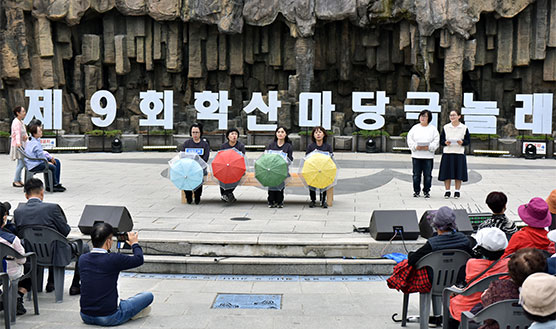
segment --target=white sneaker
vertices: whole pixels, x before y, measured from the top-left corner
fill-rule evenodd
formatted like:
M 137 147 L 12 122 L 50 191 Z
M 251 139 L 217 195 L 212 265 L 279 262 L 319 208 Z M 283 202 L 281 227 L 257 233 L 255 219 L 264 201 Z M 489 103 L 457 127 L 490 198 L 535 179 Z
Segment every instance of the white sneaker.
M 133 320 L 134 320 L 145 317 L 149 315 L 151 311 L 151 305 L 149 305 L 134 316 L 130 319 Z

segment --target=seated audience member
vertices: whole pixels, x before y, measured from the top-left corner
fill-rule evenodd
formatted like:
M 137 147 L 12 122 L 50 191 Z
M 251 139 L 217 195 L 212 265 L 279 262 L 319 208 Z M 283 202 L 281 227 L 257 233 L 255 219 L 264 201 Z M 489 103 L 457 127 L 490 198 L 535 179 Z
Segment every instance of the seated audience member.
M 457 231 L 457 226 L 455 221 L 456 215 L 452 209 L 444 206 L 440 208 L 432 214 L 431 226 L 436 230 L 437 235 L 430 238 L 428 240 L 421 248 L 414 252 L 410 252 L 408 256 L 408 264 L 413 267 L 421 258 L 430 253 L 438 250 L 449 249 L 459 249 L 472 254 L 472 249 L 476 243 L 464 234 Z
M 508 258 L 500 259 L 508 243 L 505 233 L 500 229 L 493 227 L 478 230 L 476 237 L 477 244 L 474 249 L 474 253 L 477 258 L 469 259 L 466 265 L 466 274 L 465 278 L 467 286 L 471 286 L 486 277 L 495 274 L 508 272 Z M 481 296 L 481 292 L 477 292 L 468 296 L 458 295 L 454 297 L 450 300 L 450 311 L 451 315 L 450 324 L 450 328 L 457 328 L 461 319 L 461 313 L 465 311 L 470 311 L 480 300 Z
M 535 322 L 528 329 L 552 329 L 556 328 L 556 276 L 544 273 L 536 273 L 529 276 L 524 282 L 520 294 L 520 302 L 524 310 L 525 316 L 530 320 Z
M 80 314 L 83 321 L 87 324 L 106 326 L 113 326 L 123 324 L 129 320 L 147 315 L 150 311 L 150 305 L 154 298 L 151 292 L 142 292 L 126 300 L 121 300 L 118 306 L 118 295 L 117 284 L 120 271 L 127 270 L 142 265 L 144 261 L 142 249 L 138 243 L 138 234 L 134 232 L 127 232 L 128 238 L 127 242 L 131 245 L 134 255 L 126 255 L 118 253 L 110 253 L 113 242 L 113 227 L 107 223 L 97 223 L 91 231 L 91 240 L 94 248 L 91 252 L 80 256 L 80 270 L 82 281 L 82 291 L 80 299 Z
M 45 226 L 55 230 L 64 236 L 67 237 L 71 229 L 67 222 L 66 217 L 61 207 L 57 204 L 43 202 L 44 198 L 44 187 L 42 181 L 36 178 L 32 178 L 25 183 L 24 189 L 27 203 L 21 203 L 14 212 L 14 220 L 17 231 L 20 232 L 23 228 L 33 226 Z M 55 266 L 65 266 L 71 262 L 72 256 L 78 257 L 82 252 L 88 252 L 89 248 L 87 244 L 83 244 L 83 250 L 80 250 L 81 243 L 77 241 L 68 241 L 68 244 L 56 244 L 53 253 L 53 261 Z M 69 291 L 70 295 L 76 295 L 80 293 L 79 272 L 75 270 L 73 280 Z M 50 269 L 46 288 L 46 292 L 50 292 L 54 290 L 54 278 Z M 77 261 L 76 267 L 80 266 Z
M 546 228 L 550 225 L 552 218 L 548 208 L 548 204 L 541 198 L 536 197 L 531 199 L 528 204 L 522 205 L 518 208 L 518 214 L 519 216 L 527 226 L 522 228 L 512 236 L 504 254 L 504 257 L 513 253 L 520 249 L 529 247 L 543 250 L 554 253 L 554 243 L 547 238 L 547 232 Z
M 7 245 L 21 254 L 25 254 L 25 250 L 19 238 L 15 235 L 5 229 L 7 223 L 9 212 L 11 205 L 7 202 L 0 203 L 0 218 L 1 222 L 0 239 L 0 243 Z M 24 265 L 26 261 L 26 258 L 14 259 L 6 259 L 2 261 L 5 262 L 4 266 L 10 280 L 14 280 L 20 277 L 24 274 Z M 16 309 L 16 314 L 21 315 L 25 314 L 26 310 L 24 306 L 23 299 L 24 295 L 31 289 L 31 279 L 29 278 L 18 281 L 18 295 Z
M 551 257 L 547 259 L 547 269 L 549 274 L 556 275 L 556 253 L 554 253 Z M 555 230 L 549 231 L 547 234 L 547 238 L 554 243 L 556 243 L 556 228 Z
M 60 184 L 61 168 L 61 164 L 60 160 L 56 159 L 42 148 L 40 140 L 42 136 L 42 126 L 36 122 L 32 122 L 29 126 L 29 131 L 31 135 L 25 147 L 25 154 L 31 158 L 45 159 L 49 162 L 48 165 L 53 174 L 53 178 L 54 192 L 63 192 L 67 189 Z M 43 161 L 37 160 L 32 160 L 25 158 L 25 162 L 28 169 L 35 172 L 44 170 L 46 165 Z M 49 185 L 45 183 L 49 192 Z
M 525 248 L 517 251 L 511 256 L 508 265 L 508 271 L 510 279 L 504 279 L 493 281 L 481 296 L 481 302 L 475 306 L 471 311 L 476 314 L 485 307 L 502 300 L 519 298 L 519 290 L 526 278 L 534 273 L 545 271 L 546 259 L 540 250 L 532 248 Z M 487 320 L 484 325 L 479 329 L 499 329 L 498 323 L 493 320 Z
M 509 220 L 505 215 L 507 201 L 507 197 L 504 193 L 500 192 L 492 192 L 487 195 L 486 202 L 493 214 L 491 218 L 485 221 L 479 225 L 479 229 L 490 227 L 496 227 L 500 229 L 507 235 L 507 239 L 510 239 L 513 234 L 517 232 L 517 228 L 513 221 Z
M 550 194 L 546 200 L 547 203 L 549 207 L 549 210 L 552 216 L 552 222 L 550 226 L 549 226 L 551 230 L 552 230 L 556 229 L 556 189 L 554 189 Z

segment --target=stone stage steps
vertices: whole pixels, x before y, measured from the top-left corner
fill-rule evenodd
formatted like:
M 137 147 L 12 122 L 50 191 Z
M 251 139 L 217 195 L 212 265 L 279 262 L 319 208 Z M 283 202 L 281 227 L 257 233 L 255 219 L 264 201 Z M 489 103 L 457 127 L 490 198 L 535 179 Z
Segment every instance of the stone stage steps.
M 425 243 L 424 239 L 405 241 L 405 248 L 402 241 L 376 241 L 367 234 L 357 234 L 353 236 L 334 239 L 316 239 L 312 241 L 296 241 L 281 239 L 274 241 L 257 242 L 250 236 L 242 235 L 240 239 L 221 236 L 217 239 L 178 239 L 174 237 L 166 239 L 162 237 L 152 238 L 142 238 L 140 242 L 145 254 L 145 264 L 133 271 L 147 273 L 216 274 L 281 275 L 346 275 L 391 274 L 395 262 L 381 257 L 381 255 L 394 252 L 406 253 L 405 249 L 413 251 Z M 129 253 L 129 250 L 122 249 L 121 253 Z M 74 238 L 86 236 L 75 234 Z M 143 231 L 141 236 L 150 236 Z

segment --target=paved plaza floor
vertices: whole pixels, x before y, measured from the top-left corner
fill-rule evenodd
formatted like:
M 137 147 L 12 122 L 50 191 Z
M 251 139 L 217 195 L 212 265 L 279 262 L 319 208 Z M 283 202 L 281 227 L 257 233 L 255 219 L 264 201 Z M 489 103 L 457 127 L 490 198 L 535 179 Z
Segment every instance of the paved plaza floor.
M 235 192 L 238 202 L 230 206 L 220 201 L 219 187 L 205 185 L 201 205 L 182 204 L 178 190 L 159 173 L 168 167 L 166 161 L 173 157 L 172 153 L 149 153 L 135 152 L 117 154 L 105 153 L 58 154 L 62 164 L 62 182 L 68 189 L 63 193 L 46 193 L 45 201 L 60 203 L 75 234 L 80 234 L 76 228 L 85 204 L 122 205 L 128 208 L 141 238 L 216 241 L 240 241 L 254 243 L 298 241 L 370 241 L 370 235 L 352 233 L 353 226 L 368 226 L 372 211 L 378 209 L 415 209 L 419 218 L 424 211 L 446 205 L 475 212 L 488 210 L 484 200 L 490 191 L 504 191 L 509 197 L 507 214 L 510 219 L 517 220 L 517 207 L 535 196 L 546 197 L 556 186 L 556 161 L 552 159 L 531 160 L 511 158 L 467 157 L 471 180 L 463 185 L 461 198 L 444 200 L 442 183 L 437 180 L 440 156 L 436 160 L 433 172 L 433 185 L 430 199 L 412 198 L 411 160 L 408 154 L 396 154 L 336 153 L 336 158 L 340 167 L 339 181 L 336 187 L 333 206 L 327 209 L 308 207 L 309 196 L 306 190 L 300 188 L 286 189 L 284 209 L 269 209 L 266 204 L 266 190 L 253 187 L 238 187 Z M 15 205 L 25 201 L 23 190 L 11 187 L 15 165 L 5 154 L 0 159 L 0 198 Z M 249 217 L 249 221 L 231 221 L 231 217 Z M 249 160 L 256 159 L 261 153 L 248 153 Z M 294 158 L 301 159 L 303 154 L 295 151 Z M 297 173 L 298 160 L 290 170 Z
M 431 199 L 412 198 L 410 155 L 404 154 L 337 153 L 336 158 L 341 169 L 333 207 L 326 209 L 308 207 L 308 192 L 299 189 L 287 191 L 284 209 L 268 209 L 266 203 L 266 191 L 253 187 L 239 187 L 236 191 L 237 203 L 230 206 L 220 202 L 218 186 L 205 186 L 201 205 L 181 204 L 180 195 L 171 183 L 160 175 L 172 153 L 100 153 L 59 154 L 62 164 L 62 182 L 68 189 L 63 193 L 46 193 L 44 201 L 60 203 L 72 228 L 72 235 L 80 235 L 77 225 L 85 204 L 124 205 L 129 209 L 140 239 L 219 241 L 245 241 L 253 243 L 322 242 L 371 242 L 371 236 L 352 232 L 353 226 L 368 226 L 372 211 L 378 209 L 416 209 L 419 217 L 424 211 L 445 205 L 477 211 L 488 211 L 484 201 L 489 191 L 505 191 L 509 198 L 507 215 L 517 221 L 517 207 L 535 196 L 546 197 L 556 186 L 556 160 L 531 160 L 508 158 L 469 157 L 470 181 L 463 186 L 461 199 L 444 200 L 442 184 L 437 179 L 440 157 L 436 158 Z M 140 291 L 149 290 L 155 294 L 153 312 L 149 317 L 129 323 L 123 327 L 169 328 L 398 328 L 400 324 L 392 323 L 391 314 L 401 311 L 402 294 L 388 289 L 382 277 L 365 281 L 307 281 L 302 278 L 288 281 L 260 281 L 228 280 L 211 277 L 191 279 L 127 274 L 120 281 L 121 297 L 126 298 Z M 40 293 L 41 316 L 32 315 L 32 303 L 26 302 L 28 314 L 18 318 L 16 328 L 62 328 L 85 327 L 79 317 L 78 297 L 68 295 L 66 291 L 63 304 L 55 304 L 53 294 Z M 282 294 L 282 310 L 266 310 L 210 309 L 217 293 L 265 293 Z M 10 201 L 14 206 L 25 200 L 22 190 L 11 187 L 15 164 L 5 155 L 0 155 L 0 201 Z M 410 314 L 417 314 L 418 299 L 415 295 L 410 302 Z M 231 217 L 250 217 L 249 221 L 231 221 Z M 256 159 L 261 153 L 247 153 L 250 159 Z M 304 155 L 297 151 L 293 156 L 299 160 Z M 66 274 L 66 290 L 72 277 Z

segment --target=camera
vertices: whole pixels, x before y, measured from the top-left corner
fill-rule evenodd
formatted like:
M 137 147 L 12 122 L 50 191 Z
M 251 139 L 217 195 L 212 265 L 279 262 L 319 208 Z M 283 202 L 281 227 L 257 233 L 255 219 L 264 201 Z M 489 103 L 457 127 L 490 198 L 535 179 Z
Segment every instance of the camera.
M 114 235 L 116 237 L 117 241 L 117 249 L 131 249 L 131 247 L 129 243 L 128 242 L 128 232 L 115 232 Z

